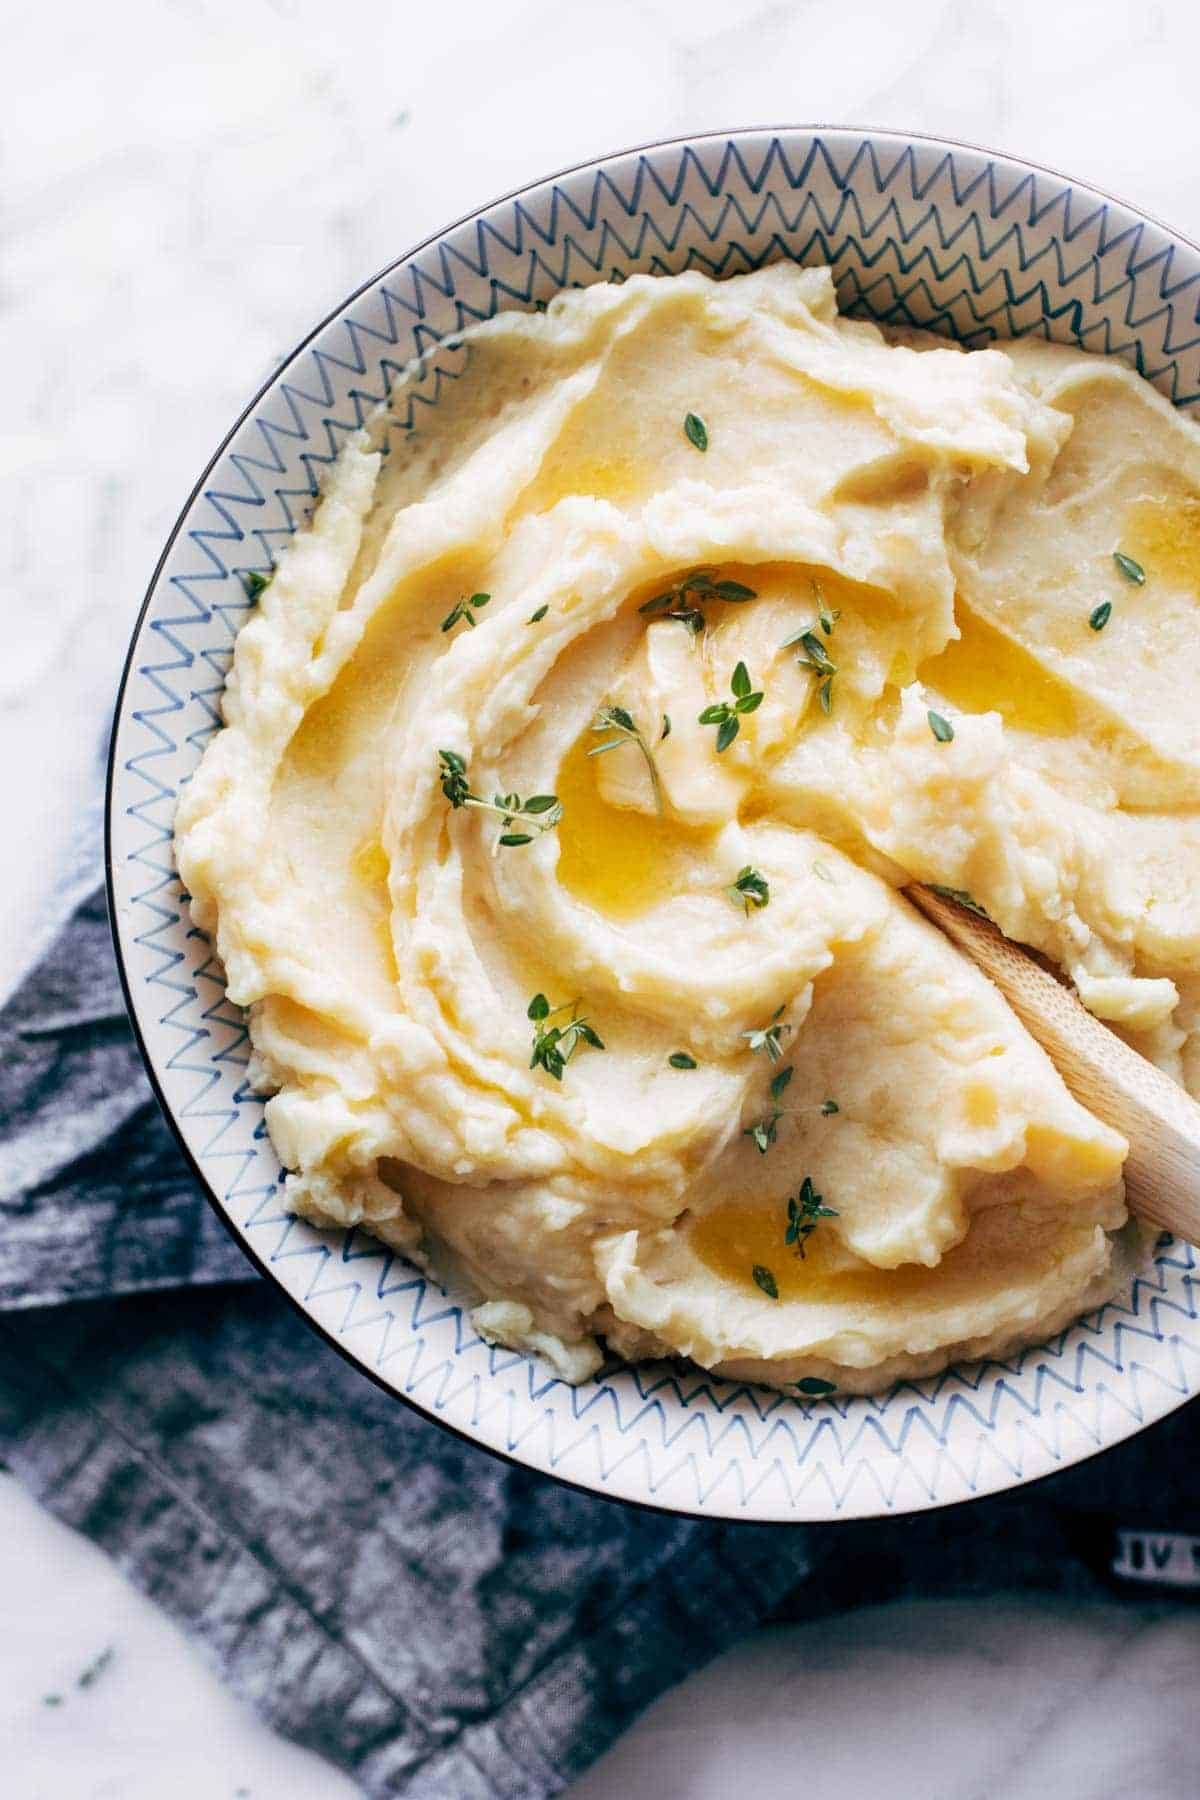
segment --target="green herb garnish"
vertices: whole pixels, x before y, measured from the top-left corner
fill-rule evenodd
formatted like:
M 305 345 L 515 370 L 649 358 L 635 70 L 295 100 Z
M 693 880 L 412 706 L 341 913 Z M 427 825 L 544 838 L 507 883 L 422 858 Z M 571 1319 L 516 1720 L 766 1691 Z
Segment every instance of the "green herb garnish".
M 944 716 L 932 710 L 928 710 L 927 717 L 930 729 L 935 739 L 940 743 L 947 743 L 953 740 L 955 734 L 953 726 Z
M 986 909 L 966 890 L 939 885 L 931 884 L 931 891 L 943 898 L 954 901 L 985 919 L 991 919 Z
M 682 1051 L 677 1051 L 669 1056 L 667 1060 L 671 1067 L 678 1070 L 694 1070 L 698 1066 L 696 1060 L 687 1053 Z
M 540 607 L 531 615 L 527 623 L 534 623 L 539 622 L 547 616 L 549 609 L 549 605 L 547 602 Z
M 608 741 L 589 750 L 586 755 L 593 757 L 621 747 L 625 743 L 635 743 L 644 758 L 650 777 L 657 811 L 661 817 L 664 810 L 661 782 L 655 759 L 632 715 L 624 708 L 617 706 L 604 706 L 599 711 L 591 729 L 595 733 L 611 732 L 615 734 Z
M 705 629 L 706 617 L 697 602 L 714 599 L 739 604 L 757 598 L 756 590 L 733 580 L 717 580 L 714 567 L 701 567 L 691 571 L 668 589 L 642 604 L 638 610 L 643 615 L 657 615 L 682 623 L 693 637 L 698 637 Z
M 744 1129 L 742 1134 L 751 1138 L 760 1154 L 765 1155 L 770 1147 L 777 1141 L 777 1125 L 783 1113 L 774 1111 L 756 1122 L 752 1127 Z
M 812 672 L 818 679 L 818 696 L 822 709 L 828 717 L 832 709 L 832 689 L 833 679 L 837 672 L 837 666 L 829 656 L 821 639 L 810 625 L 782 642 L 782 647 L 786 648 L 798 644 L 807 653 L 797 659 L 799 666 Z M 831 631 L 834 616 L 828 614 Z
M 806 653 L 797 660 L 799 666 L 807 669 L 817 677 L 819 703 L 827 716 L 831 714 L 833 679 L 837 672 L 837 668 L 813 626 L 808 626 L 783 641 L 783 649 L 798 644 Z M 813 578 L 812 585 L 818 609 L 817 623 L 825 637 L 830 637 L 840 616 L 840 610 L 829 608 L 819 583 Z
M 1124 578 L 1133 584 L 1139 586 L 1145 585 L 1146 573 L 1141 564 L 1126 554 L 1116 550 L 1113 554 L 1113 560 L 1117 568 Z
M 807 1377 L 799 1379 L 794 1385 L 801 1394 L 811 1397 L 824 1397 L 837 1391 L 836 1384 L 825 1379 L 813 1377 Z
M 801 1260 L 806 1256 L 805 1243 L 822 1219 L 839 1216 L 835 1210 L 824 1205 L 823 1196 L 817 1192 L 810 1177 L 805 1176 L 798 1194 L 787 1199 L 787 1222 L 785 1232 L 785 1246 L 794 1247 Z
M 670 735 L 672 728 L 670 717 L 665 712 L 662 716 L 662 721 L 659 742 L 663 741 Z
M 779 1300 L 778 1287 L 774 1276 L 770 1269 L 760 1264 L 755 1264 L 752 1268 L 752 1277 L 756 1285 L 769 1297 L 774 1300 Z
M 704 422 L 696 413 L 688 412 L 685 417 L 684 426 L 684 431 L 688 440 L 698 451 L 706 452 L 709 446 L 708 432 Z
M 488 604 L 491 598 L 490 594 L 477 592 L 467 597 L 461 597 L 441 623 L 441 631 L 445 633 L 451 630 L 461 619 L 472 629 L 476 626 L 475 610 L 480 609 Z
M 731 678 L 732 702 L 721 702 L 706 707 L 697 717 L 701 724 L 717 725 L 716 749 L 718 754 L 728 748 L 738 734 L 741 716 L 751 713 L 761 705 L 764 695 L 762 691 L 753 691 L 751 678 L 744 661 L 738 661 Z
M 1108 622 L 1112 612 L 1112 602 L 1104 601 L 1095 607 L 1089 616 L 1088 622 L 1091 629 L 1096 632 L 1102 631 Z
M 248 597 L 252 602 L 257 600 L 270 584 L 276 571 L 272 570 L 267 572 L 252 570 L 243 572 L 243 583 Z
M 115 1646 L 109 1645 L 95 1657 L 93 1661 L 81 1672 L 76 1681 L 76 1686 L 82 1690 L 89 1689 L 105 1672 L 115 1658 Z
M 533 832 L 542 832 L 555 828 L 562 816 L 562 808 L 555 794 L 535 795 L 524 801 L 517 794 L 497 795 L 490 802 L 470 791 L 466 762 L 459 753 L 443 749 L 438 752 L 440 781 L 443 793 L 453 809 L 471 807 L 493 813 L 502 820 L 502 829 L 494 847 L 516 847 L 533 841 Z M 532 831 L 514 831 L 512 827 L 518 822 L 531 827 Z
M 789 1064 L 780 1069 L 770 1081 L 770 1092 L 773 1100 L 779 1100 L 793 1078 L 795 1068 Z
M 830 1116 L 840 1113 L 840 1108 L 837 1102 L 830 1098 L 826 1098 L 822 1103 L 820 1110 L 823 1116 Z
M 578 1015 L 580 1000 L 565 1003 L 552 1009 L 546 996 L 540 992 L 533 996 L 527 1008 L 527 1016 L 535 1027 L 529 1069 L 540 1067 L 554 1079 L 561 1082 L 565 1067 L 581 1043 L 603 1051 L 605 1045 L 587 1019 Z M 563 1026 L 550 1025 L 548 1021 L 565 1012 L 570 1012 L 570 1020 Z
M 818 608 L 818 619 L 822 629 L 826 636 L 830 636 L 836 623 L 841 616 L 840 609 L 829 609 L 822 588 L 816 578 L 812 578 L 812 585 Z
M 771 1063 L 779 1062 L 781 1055 L 781 1035 L 791 1029 L 789 1025 L 776 1023 L 781 1019 L 784 1009 L 782 1004 L 773 1015 L 767 1027 L 741 1033 L 742 1038 L 748 1042 L 751 1051 L 755 1053 L 765 1050 Z
M 733 884 L 724 891 L 732 904 L 740 908 L 748 917 L 752 908 L 761 909 L 768 906 L 770 895 L 767 879 L 749 864 L 742 868 Z

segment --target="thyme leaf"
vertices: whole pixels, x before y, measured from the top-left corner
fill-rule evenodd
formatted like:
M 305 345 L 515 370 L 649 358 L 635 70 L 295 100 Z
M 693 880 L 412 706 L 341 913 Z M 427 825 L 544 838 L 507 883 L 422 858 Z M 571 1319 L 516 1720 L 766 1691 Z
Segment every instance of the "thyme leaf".
M 795 1383 L 796 1388 L 801 1394 L 811 1397 L 824 1397 L 837 1392 L 836 1384 L 823 1378 L 805 1377 Z
M 770 897 L 769 885 L 765 877 L 749 864 L 742 868 L 733 884 L 724 891 L 733 905 L 741 908 L 748 917 L 752 908 L 761 909 L 768 905 Z
M 695 1070 L 699 1064 L 686 1052 L 678 1051 L 671 1054 L 667 1059 L 670 1066 L 678 1070 Z
M 777 1129 L 782 1113 L 777 1110 L 766 1115 L 752 1126 L 745 1129 L 742 1134 L 751 1138 L 760 1154 L 765 1155 L 770 1147 L 777 1141 Z
M 684 426 L 684 432 L 689 442 L 700 452 L 707 452 L 709 445 L 708 431 L 704 422 L 696 413 L 689 412 L 685 415 Z
M 1088 623 L 1091 629 L 1096 632 L 1102 631 L 1108 622 L 1112 612 L 1112 602 L 1104 601 L 1095 607 L 1089 615 Z
M 984 907 L 966 890 L 939 885 L 931 884 L 931 891 L 944 898 L 954 901 L 985 919 L 990 919 L 990 916 Z
M 534 611 L 527 622 L 531 624 L 539 622 L 547 616 L 549 609 L 548 603 L 546 603 Z
M 707 706 L 698 716 L 698 722 L 717 726 L 716 749 L 718 755 L 730 746 L 738 734 L 741 716 L 754 712 L 761 704 L 765 694 L 761 691 L 755 691 L 745 661 L 739 661 L 733 672 L 730 685 L 732 698 L 731 702 L 720 702 Z
M 772 1079 L 770 1083 L 770 1092 L 773 1100 L 779 1100 L 793 1078 L 794 1072 L 794 1066 L 789 1064 L 781 1068 Z
M 1141 586 L 1145 584 L 1146 574 L 1142 565 L 1134 559 L 1121 551 L 1114 551 L 1113 560 L 1118 570 L 1124 578 L 1134 585 Z
M 266 572 L 255 570 L 248 570 L 243 572 L 243 583 L 248 597 L 251 602 L 257 601 L 272 581 L 275 571 L 272 569 Z
M 779 1300 L 779 1292 L 775 1277 L 770 1269 L 761 1264 L 754 1264 L 752 1268 L 752 1278 L 761 1291 L 773 1300 Z
M 741 1033 L 742 1038 L 748 1042 L 751 1052 L 765 1051 L 771 1064 L 779 1062 L 781 1055 L 781 1035 L 791 1029 L 790 1025 L 778 1023 L 782 1016 L 784 1008 L 782 1004 L 773 1015 L 771 1020 L 766 1027 Z
M 926 713 L 930 729 L 935 739 L 940 743 L 947 743 L 952 741 L 955 735 L 953 725 L 942 715 L 931 709 Z

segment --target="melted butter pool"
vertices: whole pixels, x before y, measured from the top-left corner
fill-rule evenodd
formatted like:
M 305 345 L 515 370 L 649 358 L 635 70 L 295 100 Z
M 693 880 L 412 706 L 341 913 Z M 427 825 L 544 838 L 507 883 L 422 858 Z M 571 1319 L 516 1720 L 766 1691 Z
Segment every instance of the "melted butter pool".
M 631 503 L 644 495 L 648 485 L 644 468 L 630 459 L 605 456 L 580 457 L 559 456 L 551 458 L 519 500 L 520 510 L 538 513 L 547 511 L 567 496 L 581 496 L 608 501 L 617 505 Z
M 966 713 L 998 712 L 1009 727 L 1044 736 L 1066 736 L 1077 730 L 1079 722 L 1076 698 L 1070 687 L 1044 667 L 1035 656 L 982 619 L 966 610 L 959 602 L 955 615 L 961 634 L 935 656 L 924 661 L 918 672 L 920 680 Z
M 1157 576 L 1200 597 L 1200 496 L 1186 494 L 1172 497 L 1148 496 L 1134 503 L 1126 515 L 1119 547 L 1144 566 L 1148 582 Z
M 613 806 L 603 799 L 597 785 L 597 758 L 587 756 L 599 739 L 588 730 L 576 742 L 559 768 L 555 789 L 564 811 L 556 832 L 559 846 L 558 880 L 572 895 L 610 917 L 623 920 L 637 916 L 688 886 L 697 864 L 708 857 L 715 833 L 690 827 L 669 815 L 662 817 Z M 639 757 L 637 746 L 629 745 L 606 754 Z
M 748 1294 L 763 1297 L 752 1276 L 755 1265 L 768 1269 L 774 1277 L 781 1301 L 799 1301 L 815 1304 L 881 1304 L 944 1297 L 948 1263 L 955 1257 L 953 1251 L 934 1269 L 911 1263 L 892 1270 L 867 1266 L 845 1267 L 839 1245 L 826 1220 L 809 1238 L 803 1259 L 785 1241 L 786 1201 L 782 1199 L 767 1206 L 746 1204 L 735 1200 L 714 1207 L 691 1224 L 686 1241 L 696 1257 L 715 1274 Z

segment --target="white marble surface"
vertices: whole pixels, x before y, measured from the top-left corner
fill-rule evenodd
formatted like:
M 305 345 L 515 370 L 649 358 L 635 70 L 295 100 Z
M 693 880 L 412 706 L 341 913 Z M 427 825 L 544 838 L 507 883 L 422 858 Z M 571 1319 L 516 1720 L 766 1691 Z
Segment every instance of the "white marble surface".
M 917 128 L 1009 148 L 1096 182 L 1200 236 L 1193 138 L 1200 12 L 1189 0 L 943 0 L 939 5 L 722 0 L 465 0 L 439 13 L 404 0 L 154 0 L 50 6 L 8 0 L 0 76 L 0 305 L 3 651 L 0 670 L 0 992 L 8 988 L 36 941 L 82 805 L 97 786 L 106 720 L 125 638 L 159 547 L 190 485 L 238 408 L 292 343 L 351 287 L 429 231 L 495 194 L 567 163 L 654 137 L 726 125 L 815 119 Z M 948 1607 L 895 1607 L 757 1639 L 661 1703 L 578 1787 L 576 1800 L 707 1800 L 746 1788 L 762 1800 L 804 1789 L 822 1800 L 886 1790 L 896 1798 L 1170 1800 L 1197 1792 L 1187 1739 L 1200 1646 L 1198 1617 L 1012 1600 Z M 256 1800 L 337 1800 L 348 1784 L 260 1728 L 95 1551 L 41 1516 L 10 1481 L 0 1480 L 0 1779 L 5 1800 L 251 1796 Z M 75 1681 L 109 1643 L 115 1655 L 89 1687 Z

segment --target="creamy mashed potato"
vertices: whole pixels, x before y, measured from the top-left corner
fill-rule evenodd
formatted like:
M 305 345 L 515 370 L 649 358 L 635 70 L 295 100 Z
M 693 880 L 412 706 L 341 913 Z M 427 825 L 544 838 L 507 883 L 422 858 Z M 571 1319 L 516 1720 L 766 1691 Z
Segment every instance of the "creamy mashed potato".
M 968 892 L 1005 930 L 1061 964 L 1087 1005 L 1195 1092 L 1200 1091 L 1200 433 L 1119 363 L 1034 342 L 976 352 L 838 317 L 830 272 L 784 265 L 718 284 L 694 274 L 563 294 L 542 316 L 506 314 L 466 334 L 460 374 L 404 433 L 383 416 L 351 439 L 238 640 L 218 732 L 178 808 L 178 867 L 250 1021 L 254 1068 L 295 1209 L 318 1222 L 363 1226 L 466 1287 L 485 1336 L 542 1351 L 568 1379 L 585 1379 L 604 1355 L 684 1356 L 729 1375 L 852 1392 L 1042 1338 L 1115 1292 L 1145 1243 L 1124 1211 L 1121 1138 L 1081 1107 L 995 990 L 902 897 L 912 878 Z

